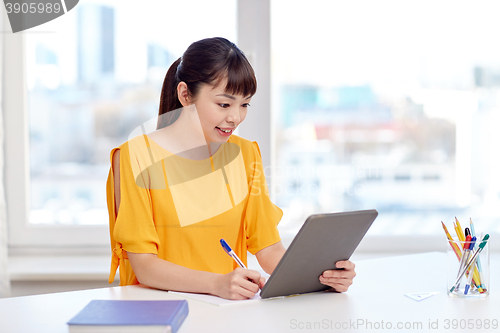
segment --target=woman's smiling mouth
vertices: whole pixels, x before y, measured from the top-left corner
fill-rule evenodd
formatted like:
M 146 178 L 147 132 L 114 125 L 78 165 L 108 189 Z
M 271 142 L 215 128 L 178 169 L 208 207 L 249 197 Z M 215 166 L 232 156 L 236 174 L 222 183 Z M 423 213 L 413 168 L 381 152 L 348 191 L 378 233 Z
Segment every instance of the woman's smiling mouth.
M 234 130 L 236 128 L 225 128 L 227 129 L 217 127 L 216 128 L 218 131 L 220 135 L 225 136 L 230 136 Z

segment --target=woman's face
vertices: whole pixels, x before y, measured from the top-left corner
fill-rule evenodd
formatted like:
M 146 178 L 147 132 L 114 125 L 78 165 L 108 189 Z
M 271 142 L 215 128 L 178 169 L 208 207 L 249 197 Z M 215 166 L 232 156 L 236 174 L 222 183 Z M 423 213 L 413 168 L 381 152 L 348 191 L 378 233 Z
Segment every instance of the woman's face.
M 224 81 L 216 87 L 208 84 L 203 84 L 196 97 L 194 103 L 196 107 L 206 142 L 226 142 L 237 127 L 245 118 L 247 113 L 247 109 L 252 96 L 232 95 L 224 91 L 226 85 Z

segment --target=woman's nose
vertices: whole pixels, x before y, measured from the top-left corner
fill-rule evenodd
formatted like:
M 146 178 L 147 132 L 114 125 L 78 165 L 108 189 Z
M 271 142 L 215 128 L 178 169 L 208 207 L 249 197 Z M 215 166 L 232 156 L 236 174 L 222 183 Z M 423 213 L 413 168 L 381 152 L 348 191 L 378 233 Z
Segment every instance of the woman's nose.
M 231 108 L 231 109 L 226 118 L 226 121 L 232 123 L 238 124 L 239 123 L 241 118 L 240 115 L 238 108 Z

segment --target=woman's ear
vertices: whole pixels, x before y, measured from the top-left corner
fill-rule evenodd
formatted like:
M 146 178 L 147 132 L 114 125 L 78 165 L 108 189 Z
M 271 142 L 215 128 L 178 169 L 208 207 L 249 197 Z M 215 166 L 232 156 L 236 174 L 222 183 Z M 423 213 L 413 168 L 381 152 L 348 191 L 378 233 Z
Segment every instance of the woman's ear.
M 180 82 L 177 87 L 177 95 L 179 100 L 181 104 L 185 107 L 191 104 L 190 102 L 190 98 L 187 85 L 185 82 Z

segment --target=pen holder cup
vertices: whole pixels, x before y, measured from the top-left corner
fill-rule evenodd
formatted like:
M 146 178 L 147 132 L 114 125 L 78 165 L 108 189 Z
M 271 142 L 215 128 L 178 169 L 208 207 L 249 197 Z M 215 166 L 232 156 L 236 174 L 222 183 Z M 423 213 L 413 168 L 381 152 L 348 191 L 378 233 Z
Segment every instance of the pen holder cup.
M 448 266 L 447 273 L 447 291 L 449 296 L 463 298 L 480 298 L 487 297 L 490 291 L 489 276 L 490 267 L 489 256 L 489 239 L 485 240 L 484 248 L 479 251 L 479 246 L 482 241 L 477 241 L 473 249 L 469 251 L 464 250 L 467 242 L 455 239 L 447 243 L 447 262 Z M 469 275 L 472 267 L 472 276 Z

